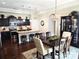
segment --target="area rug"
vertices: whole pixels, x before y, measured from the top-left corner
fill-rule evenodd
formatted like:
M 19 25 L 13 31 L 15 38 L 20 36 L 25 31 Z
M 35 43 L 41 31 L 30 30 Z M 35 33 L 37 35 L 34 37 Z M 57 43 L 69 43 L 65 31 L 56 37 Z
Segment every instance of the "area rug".
M 32 49 L 31 49 L 22 53 L 23 56 L 27 59 L 37 59 L 35 57 L 37 50 L 38 49 L 34 48 Z

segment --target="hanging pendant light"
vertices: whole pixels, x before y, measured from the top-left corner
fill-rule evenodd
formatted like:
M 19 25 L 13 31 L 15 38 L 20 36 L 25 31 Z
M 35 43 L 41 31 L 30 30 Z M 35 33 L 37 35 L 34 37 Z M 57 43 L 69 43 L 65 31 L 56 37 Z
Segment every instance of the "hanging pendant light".
M 50 15 L 50 18 L 53 19 L 54 22 L 57 18 L 56 18 L 57 6 L 57 0 L 55 0 L 54 12 L 54 13 Z

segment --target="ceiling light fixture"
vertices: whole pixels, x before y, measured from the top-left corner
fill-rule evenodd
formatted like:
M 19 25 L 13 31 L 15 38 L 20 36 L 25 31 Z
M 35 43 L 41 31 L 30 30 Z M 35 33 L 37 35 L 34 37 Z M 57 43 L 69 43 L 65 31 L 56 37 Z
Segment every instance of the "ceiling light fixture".
M 56 18 L 57 6 L 57 0 L 53 0 L 55 1 L 54 12 L 54 13 L 50 15 L 50 18 L 54 20 L 52 21 L 56 21 L 57 18 Z
M 2 2 L 3 5 L 7 4 L 5 3 L 7 2 Z

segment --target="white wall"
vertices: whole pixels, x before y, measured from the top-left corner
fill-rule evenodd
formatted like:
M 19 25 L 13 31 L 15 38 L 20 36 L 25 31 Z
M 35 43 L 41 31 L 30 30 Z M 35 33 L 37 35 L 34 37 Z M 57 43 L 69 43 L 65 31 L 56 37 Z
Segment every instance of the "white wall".
M 35 30 L 39 30 L 40 28 L 40 24 L 39 20 L 33 19 L 34 20 L 30 20 L 32 29 Z
M 49 19 L 48 24 L 48 29 L 51 33 L 51 35 L 54 35 L 54 24 L 52 20 L 52 19 L 49 18 L 48 21 Z
M 44 26 L 41 26 L 41 23 L 40 26 L 41 31 L 45 32 L 43 31 L 47 32 L 47 31 L 51 32 L 51 35 L 54 35 L 54 25 L 53 20 L 49 18 L 49 15 L 43 15 L 45 14 L 41 15 L 40 21 L 40 23 L 42 19 L 44 22 Z M 56 23 L 55 26 L 56 24 L 55 29 L 55 34 L 59 34 L 58 33 L 57 29 L 58 30 L 57 28 L 57 24 L 58 24 L 56 20 Z

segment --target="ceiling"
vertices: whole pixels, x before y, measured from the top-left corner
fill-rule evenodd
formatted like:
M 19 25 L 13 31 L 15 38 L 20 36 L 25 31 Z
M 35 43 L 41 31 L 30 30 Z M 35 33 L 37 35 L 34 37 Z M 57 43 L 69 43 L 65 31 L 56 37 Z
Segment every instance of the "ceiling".
M 37 12 L 42 12 L 42 11 L 51 10 L 51 9 L 54 10 L 55 9 L 55 2 L 57 1 L 57 9 L 61 9 L 63 7 L 73 6 L 73 5 L 76 5 L 79 4 L 78 2 L 79 2 L 79 0 L 0 0 L 0 7 L 1 8 L 0 11 L 6 11 L 6 9 L 7 9 L 12 12 L 11 10 L 18 10 L 18 11 L 16 11 L 17 12 L 19 11 L 19 12 L 22 12 L 23 11 L 25 12 L 25 11 L 29 11 L 29 12 L 36 12 L 37 11 Z M 3 10 L 3 9 L 5 9 Z M 15 11 L 14 11 L 15 12 Z

